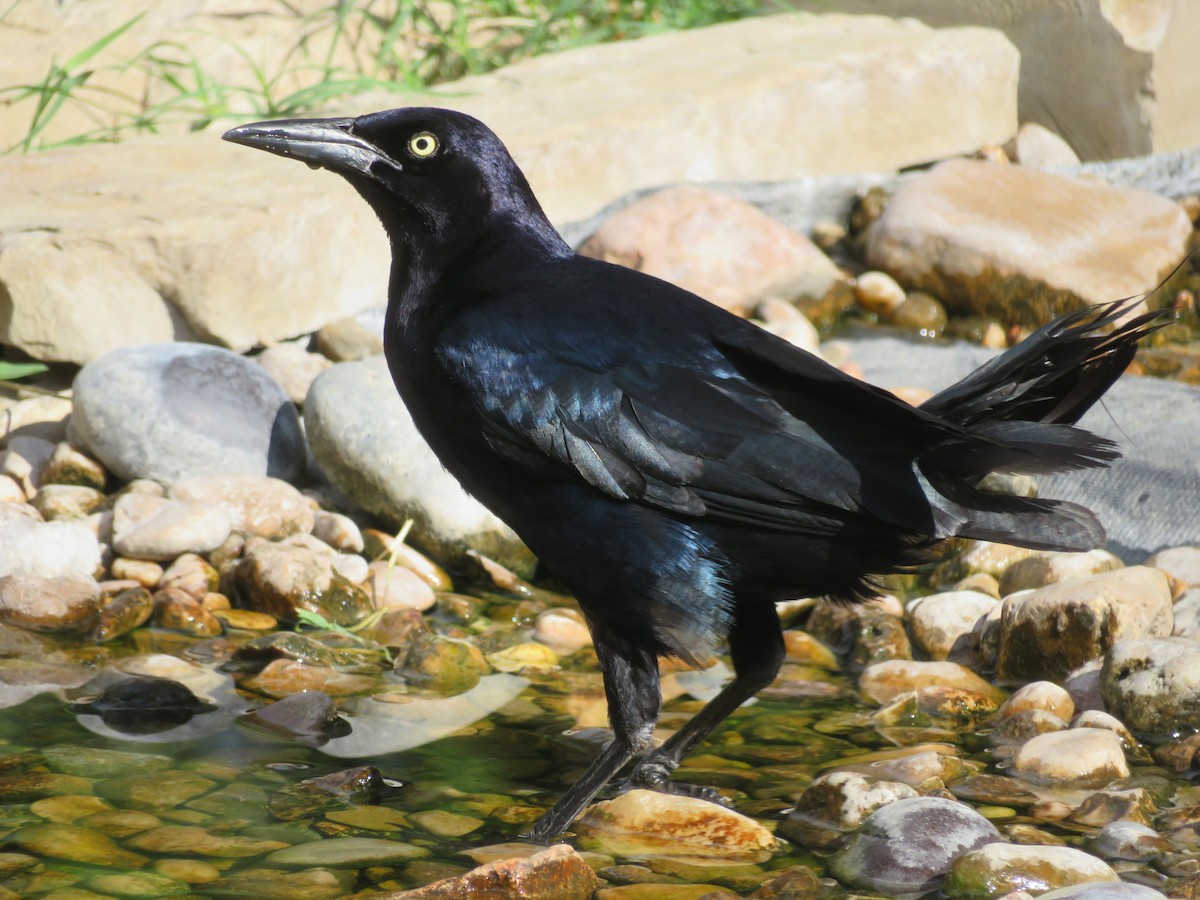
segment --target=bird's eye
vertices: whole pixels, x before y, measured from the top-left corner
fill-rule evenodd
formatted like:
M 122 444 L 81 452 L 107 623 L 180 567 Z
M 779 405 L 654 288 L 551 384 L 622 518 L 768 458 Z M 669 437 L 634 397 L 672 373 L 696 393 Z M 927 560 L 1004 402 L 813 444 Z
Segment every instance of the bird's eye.
M 408 143 L 408 149 L 413 156 L 420 158 L 426 158 L 431 156 L 438 150 L 439 144 L 437 137 L 433 134 L 429 132 L 421 132 L 411 137 Z

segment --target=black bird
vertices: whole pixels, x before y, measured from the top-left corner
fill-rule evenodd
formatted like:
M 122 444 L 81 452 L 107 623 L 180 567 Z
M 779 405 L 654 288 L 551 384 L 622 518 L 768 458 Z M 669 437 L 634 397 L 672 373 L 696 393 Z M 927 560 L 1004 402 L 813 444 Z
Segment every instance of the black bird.
M 386 357 L 397 388 L 429 446 L 466 489 L 515 529 L 543 563 L 574 592 L 589 623 L 603 674 L 614 740 L 529 833 L 540 841 L 558 835 L 625 764 L 648 747 L 661 704 L 657 657 L 668 654 L 695 663 L 726 638 L 736 677 L 712 702 L 632 770 L 631 783 L 670 791 L 669 776 L 682 758 L 731 712 L 774 679 L 785 654 L 774 602 L 809 595 L 858 600 L 872 593 L 871 575 L 894 572 L 923 560 L 936 543 L 958 535 L 1051 550 L 1086 550 L 1104 542 L 1104 529 L 1087 509 L 1065 501 L 1004 496 L 979 490 L 980 479 L 995 471 L 1038 473 L 1106 464 L 1119 455 L 1114 444 L 1073 425 L 1126 369 L 1138 340 L 1163 322 L 1160 313 L 1128 318 L 1136 300 L 1065 315 L 916 409 L 671 283 L 574 254 L 547 220 L 524 177 L 497 136 L 472 116 L 435 108 L 405 108 L 352 118 L 280 120 L 235 127 L 223 137 L 344 175 L 378 214 L 393 250 L 385 333 Z

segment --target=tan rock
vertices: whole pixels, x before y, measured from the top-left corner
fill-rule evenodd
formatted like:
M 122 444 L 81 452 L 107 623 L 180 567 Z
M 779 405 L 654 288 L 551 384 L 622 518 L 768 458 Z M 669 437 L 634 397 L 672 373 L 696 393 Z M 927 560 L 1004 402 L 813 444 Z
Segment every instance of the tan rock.
M 841 279 L 838 268 L 804 236 L 776 222 L 749 203 L 705 188 L 686 186 L 660 190 L 610 217 L 579 249 L 583 255 L 623 265 L 674 283 L 744 317 L 768 297 L 820 300 L 836 288 Z
M 1080 160 L 1070 145 L 1057 134 L 1049 129 L 1034 122 L 1026 122 L 1019 128 L 1015 141 L 1015 150 L 1017 161 L 1026 168 L 1049 169 L 1078 165 Z
M 801 0 L 792 5 L 821 12 L 848 12 L 913 16 L 934 27 L 983 26 L 1000 30 L 1020 49 L 1020 121 L 1050 123 L 1084 159 L 1113 159 L 1194 147 L 1200 140 L 1200 120 L 1194 102 L 1194 47 L 1200 36 L 1200 6 L 1185 0 L 1009 0 L 955 0 Z
M 1107 550 L 1096 549 L 1085 552 L 1044 552 L 1019 560 L 1005 570 L 999 581 L 999 586 L 1002 596 L 1024 590 L 1032 589 L 1115 570 L 1123 566 L 1121 559 Z
M 1038 735 L 1030 739 L 1019 749 L 1012 762 L 1011 774 L 1035 784 L 1080 787 L 1101 787 L 1115 780 L 1130 775 L 1119 736 L 1110 731 L 1091 728 L 1075 728 Z
M 1154 287 L 1182 258 L 1193 226 L 1176 203 L 1145 191 L 1107 186 L 1013 166 L 998 166 L 967 160 L 950 160 L 902 186 L 867 235 L 867 260 L 872 266 L 886 270 L 905 285 L 930 292 L 952 307 L 1012 324 L 1036 326 L 1068 310 L 1142 293 Z
M 292 485 L 280 479 L 265 476 L 243 475 L 221 475 L 190 478 L 176 482 L 168 489 L 170 499 L 216 505 L 227 513 L 232 530 L 275 540 L 296 534 L 307 534 L 312 531 L 315 514 L 308 500 Z
M 626 792 L 613 800 L 597 803 L 588 808 L 575 827 L 584 846 L 621 856 L 700 857 L 738 861 L 761 862 L 769 858 L 780 844 L 771 832 L 750 818 L 715 804 L 692 798 L 639 789 Z
M 564 844 L 559 844 L 524 857 L 503 859 L 487 863 L 460 876 L 445 879 L 411 890 L 388 894 L 385 900 L 456 900 L 463 897 L 519 897 L 531 900 L 590 900 L 600 883 L 594 872 L 574 849 Z
M 970 670 L 958 664 L 949 662 L 904 660 L 887 660 L 867 667 L 860 676 L 859 686 L 863 694 L 874 702 L 882 704 L 891 700 L 900 694 L 926 687 L 955 688 L 973 693 L 1000 703 L 1006 698 L 1006 694 Z
M 96 581 L 80 578 L 39 578 L 26 575 L 8 575 L 0 578 L 0 621 L 34 631 L 72 633 L 78 633 L 90 628 L 99 610 L 99 593 Z
M 1171 592 L 1166 577 L 1157 569 L 1138 565 L 1008 596 L 1002 603 L 996 678 L 1001 683 L 1016 683 L 1044 679 L 1059 681 L 1084 662 L 1100 657 L 1119 640 L 1170 635 L 1173 625 Z

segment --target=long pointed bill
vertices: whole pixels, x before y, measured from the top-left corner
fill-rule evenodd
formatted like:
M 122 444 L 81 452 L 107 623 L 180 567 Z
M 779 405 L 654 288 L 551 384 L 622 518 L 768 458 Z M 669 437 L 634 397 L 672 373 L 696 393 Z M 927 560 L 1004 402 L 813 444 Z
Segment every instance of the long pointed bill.
M 298 119 L 267 121 L 239 126 L 229 130 L 223 136 L 224 140 L 264 150 L 279 155 L 308 163 L 312 167 L 322 167 L 344 174 L 355 173 L 370 176 L 373 163 L 384 163 L 397 171 L 403 167 L 376 146 L 351 133 L 349 129 L 355 120 L 351 118 L 328 118 L 324 119 Z

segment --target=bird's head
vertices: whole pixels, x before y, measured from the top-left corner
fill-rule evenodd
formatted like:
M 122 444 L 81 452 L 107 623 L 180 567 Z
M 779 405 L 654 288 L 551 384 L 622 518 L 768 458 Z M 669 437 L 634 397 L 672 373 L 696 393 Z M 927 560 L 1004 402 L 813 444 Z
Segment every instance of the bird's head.
M 516 223 L 536 231 L 547 231 L 560 241 L 548 223 L 525 178 L 498 137 L 480 121 L 468 115 L 439 108 L 407 107 L 350 118 L 292 119 L 261 122 L 235 127 L 224 134 L 223 139 L 305 162 L 311 167 L 328 169 L 345 177 L 374 208 L 394 242 L 422 246 L 460 242 L 503 218 L 506 226 Z

